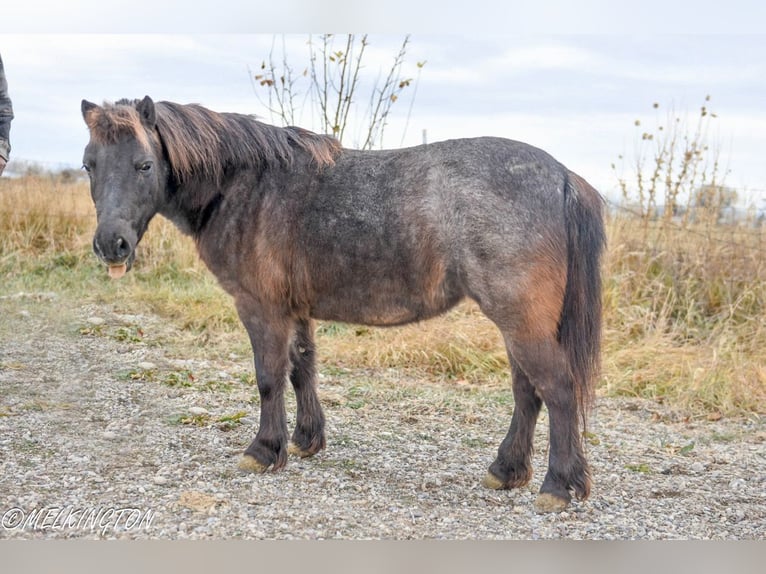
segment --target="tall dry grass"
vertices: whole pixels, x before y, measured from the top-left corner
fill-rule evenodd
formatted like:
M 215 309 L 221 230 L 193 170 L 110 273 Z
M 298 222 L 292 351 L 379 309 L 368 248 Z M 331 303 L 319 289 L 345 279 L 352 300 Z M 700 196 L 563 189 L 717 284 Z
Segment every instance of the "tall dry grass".
M 731 227 L 681 226 L 617 215 L 611 218 L 609 225 L 610 246 L 605 263 L 605 364 L 603 386 L 606 393 L 643 396 L 670 402 L 687 412 L 719 414 L 766 412 L 766 274 L 766 239 L 763 228 L 744 225 Z
M 60 253 L 80 250 L 87 242 L 86 231 L 95 219 L 95 213 L 92 207 L 87 186 L 82 182 L 67 180 L 54 176 L 39 175 L 14 179 L 0 178 L 0 256 L 7 260 L 15 258 L 35 257 L 43 253 Z
M 766 274 L 764 229 L 751 225 L 731 226 L 659 220 L 618 213 L 608 217 L 608 251 L 604 263 L 604 364 L 600 394 L 637 396 L 666 401 L 687 414 L 713 416 L 766 412 Z M 65 301 L 104 302 L 138 311 L 148 309 L 181 326 L 189 353 L 203 352 L 198 343 L 204 340 L 206 351 L 247 353 L 247 341 L 231 302 L 199 260 L 191 241 L 162 219 L 155 220 L 145 236 L 133 271 L 119 282 L 110 281 L 90 250 L 95 218 L 86 183 L 62 181 L 54 177 L 0 179 L 0 294 L 34 290 L 57 291 Z M 408 369 L 413 375 L 480 385 L 508 383 L 507 362 L 499 333 L 472 303 L 464 303 L 447 315 L 425 323 L 398 328 L 380 329 L 324 323 L 318 329 L 320 362 L 327 373 L 337 369 Z

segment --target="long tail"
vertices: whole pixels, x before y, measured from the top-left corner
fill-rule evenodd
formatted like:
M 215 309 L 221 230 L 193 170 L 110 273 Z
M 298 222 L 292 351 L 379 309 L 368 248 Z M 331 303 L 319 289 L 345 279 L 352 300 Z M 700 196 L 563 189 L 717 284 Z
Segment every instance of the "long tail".
M 564 193 L 565 215 L 568 243 L 567 281 L 559 330 L 559 341 L 567 354 L 579 413 L 585 430 L 587 423 L 587 416 L 595 398 L 595 385 L 600 369 L 601 326 L 602 314 L 600 260 L 606 244 L 603 217 L 603 199 L 595 189 L 577 174 L 569 171 Z

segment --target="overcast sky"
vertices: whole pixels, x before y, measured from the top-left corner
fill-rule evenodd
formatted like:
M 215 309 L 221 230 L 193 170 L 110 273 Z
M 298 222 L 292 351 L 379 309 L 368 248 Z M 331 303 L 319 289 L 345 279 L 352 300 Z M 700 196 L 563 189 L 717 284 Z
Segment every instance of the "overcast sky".
M 711 136 L 730 172 L 725 183 L 745 190 L 760 203 L 766 194 L 766 34 L 661 34 L 636 32 L 632 34 L 562 33 L 501 33 L 490 25 L 489 32 L 413 32 L 403 75 L 416 77 L 416 63 L 425 60 L 408 124 L 409 98 L 406 91 L 395 107 L 385 140 L 386 147 L 420 144 L 426 130 L 428 141 L 493 134 L 524 141 L 542 148 L 610 194 L 617 184 L 610 167 L 620 154 L 632 157 L 638 118 L 648 128 L 663 120 L 671 107 L 694 122 L 707 94 L 712 97 L 707 106 L 718 115 Z M 68 27 L 78 33 L 52 34 L 53 29 L 35 30 L 35 34 L 8 33 L 0 22 L 0 47 L 16 116 L 12 128 L 13 158 L 78 167 L 88 135 L 78 109 L 83 98 L 98 102 L 149 95 L 156 100 L 200 103 L 215 110 L 253 113 L 270 122 L 269 113 L 256 96 L 248 69 L 256 70 L 269 53 L 275 34 L 205 34 L 191 26 L 183 32 L 85 34 L 77 25 Z M 404 34 L 388 32 L 371 35 L 366 72 L 374 75 L 386 70 Z M 296 68 L 306 65 L 306 33 L 285 35 L 289 58 Z M 299 123 L 313 128 L 309 113 Z

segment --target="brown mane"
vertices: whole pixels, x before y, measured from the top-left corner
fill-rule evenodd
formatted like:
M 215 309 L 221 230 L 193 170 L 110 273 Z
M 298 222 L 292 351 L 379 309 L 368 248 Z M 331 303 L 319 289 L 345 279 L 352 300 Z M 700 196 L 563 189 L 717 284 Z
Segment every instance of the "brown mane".
M 247 115 L 232 113 L 219 113 L 195 104 L 184 105 L 164 101 L 155 103 L 156 119 L 156 132 L 165 148 L 173 174 L 179 183 L 209 179 L 219 182 L 228 168 L 264 168 L 272 166 L 288 166 L 294 161 L 296 149 L 306 152 L 318 168 L 332 165 L 341 148 L 337 139 L 295 127 L 282 128 L 262 123 Z M 133 135 L 146 146 L 149 141 L 136 108 L 139 100 L 121 100 L 112 105 L 107 103 L 88 114 L 86 122 L 95 141 L 106 144 L 115 143 L 123 135 Z
M 85 116 L 85 120 L 93 140 L 100 144 L 107 145 L 115 144 L 121 138 L 125 136 L 136 137 L 144 147 L 149 147 L 149 142 L 146 130 L 143 129 L 139 115 L 134 106 L 120 105 L 125 101 L 121 101 L 116 104 L 104 103 L 103 107 L 94 107 Z

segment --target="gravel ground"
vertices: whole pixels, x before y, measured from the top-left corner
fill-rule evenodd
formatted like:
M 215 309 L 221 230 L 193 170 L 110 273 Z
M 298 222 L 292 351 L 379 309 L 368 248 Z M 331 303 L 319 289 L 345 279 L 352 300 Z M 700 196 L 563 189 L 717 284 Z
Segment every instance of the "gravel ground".
M 595 480 L 591 498 L 557 515 L 537 515 L 532 506 L 544 472 L 547 440 L 545 419 L 538 427 L 534 478 L 528 489 L 495 492 L 479 485 L 510 420 L 510 388 L 485 390 L 468 385 L 413 380 L 396 372 L 349 373 L 325 367 L 319 391 L 328 419 L 328 449 L 311 459 L 291 459 L 285 471 L 257 476 L 240 473 L 235 466 L 242 451 L 253 437 L 258 417 L 249 357 L 208 360 L 198 347 L 179 351 L 161 343 L 172 327 L 157 317 L 119 314 L 111 305 L 66 308 L 53 293 L 0 297 L 0 501 L 0 538 L 136 538 L 549 539 L 763 539 L 766 532 L 766 425 L 763 417 L 733 420 L 684 420 L 662 405 L 639 400 L 601 398 L 591 421 L 588 452 Z

